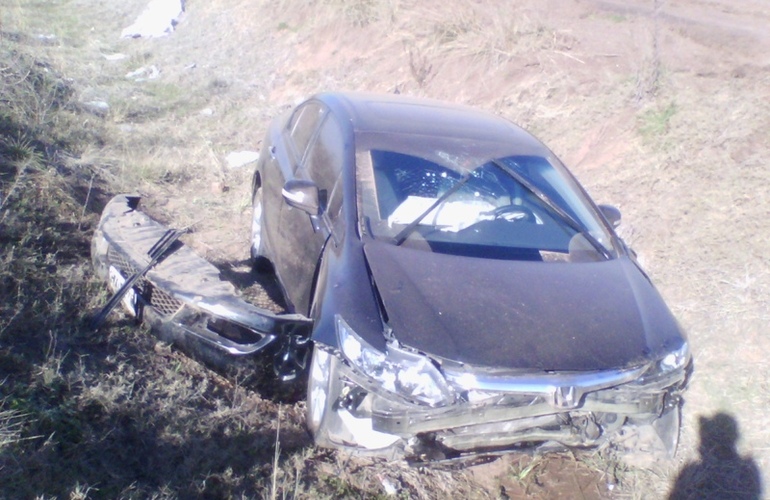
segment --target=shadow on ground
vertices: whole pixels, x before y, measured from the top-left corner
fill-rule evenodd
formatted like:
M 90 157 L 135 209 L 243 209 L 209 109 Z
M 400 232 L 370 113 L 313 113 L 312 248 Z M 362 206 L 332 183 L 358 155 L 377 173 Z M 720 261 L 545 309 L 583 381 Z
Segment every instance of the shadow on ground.
M 719 412 L 712 417 L 699 417 L 700 447 L 700 459 L 685 466 L 680 472 L 668 500 L 713 499 L 734 499 L 757 500 L 762 497 L 762 487 L 759 470 L 752 458 L 739 456 L 736 446 L 739 435 L 738 425 L 734 417 L 728 414 Z
M 245 299 L 255 305 L 269 310 L 275 313 L 282 313 L 287 312 L 288 308 L 284 300 L 279 283 L 272 269 L 268 267 L 263 269 L 256 270 L 249 259 L 229 262 L 211 262 L 220 270 L 221 278 L 232 283 Z

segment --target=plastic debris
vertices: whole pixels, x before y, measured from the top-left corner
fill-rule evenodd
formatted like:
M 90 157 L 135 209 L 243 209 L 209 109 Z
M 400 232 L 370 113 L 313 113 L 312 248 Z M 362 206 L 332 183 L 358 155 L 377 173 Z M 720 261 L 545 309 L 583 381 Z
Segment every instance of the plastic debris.
M 123 60 L 123 59 L 127 58 L 127 54 L 118 53 L 114 53 L 116 54 L 102 54 L 102 55 L 106 60 L 111 61 Z
M 139 16 L 133 24 L 123 30 L 121 34 L 121 38 L 138 38 L 142 37 L 149 38 L 166 36 L 173 32 L 180 18 L 184 11 L 184 4 L 183 0 L 151 0 L 145 9 Z
M 260 153 L 253 151 L 240 151 L 236 152 L 232 152 L 227 155 L 226 160 L 227 164 L 229 168 L 239 168 L 244 166 L 250 163 L 257 161 Z

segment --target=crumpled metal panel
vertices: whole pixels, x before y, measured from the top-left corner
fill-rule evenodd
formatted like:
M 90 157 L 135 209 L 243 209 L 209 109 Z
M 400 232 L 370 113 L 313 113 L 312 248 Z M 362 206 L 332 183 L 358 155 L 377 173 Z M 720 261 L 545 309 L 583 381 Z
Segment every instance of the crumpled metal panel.
M 188 247 L 180 243 L 170 252 L 137 283 L 132 292 L 139 301 L 132 312 L 141 318 L 148 307 L 153 317 L 153 327 L 177 332 L 176 337 L 192 336 L 230 354 L 252 354 L 260 351 L 274 340 L 287 335 L 309 336 L 313 321 L 299 314 L 281 314 L 261 308 L 247 302 L 240 297 L 233 284 L 221 278 L 219 270 Z M 148 251 L 163 235 L 167 228 L 138 209 L 139 197 L 128 195 L 118 195 L 111 200 L 105 208 L 92 242 L 92 257 L 97 274 L 106 280 L 125 279 L 138 269 L 145 267 L 149 261 Z M 236 330 L 223 326 L 222 321 L 229 322 L 242 328 L 252 338 L 240 339 L 226 332 Z

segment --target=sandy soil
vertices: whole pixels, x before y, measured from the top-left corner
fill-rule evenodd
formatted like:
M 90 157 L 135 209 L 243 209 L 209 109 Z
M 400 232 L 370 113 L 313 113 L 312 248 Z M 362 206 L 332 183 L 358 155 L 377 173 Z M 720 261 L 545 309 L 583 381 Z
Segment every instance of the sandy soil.
M 163 39 L 110 41 L 110 49 L 130 54 L 128 62 L 101 61 L 102 71 L 112 73 L 152 64 L 161 70 L 158 81 L 133 83 L 124 92 L 141 96 L 149 84 L 182 90 L 172 113 L 139 122 L 129 112 L 114 120 L 135 133 L 125 144 L 135 147 L 143 137 L 162 136 L 143 151 L 171 172 L 161 181 L 151 176 L 134 178 L 132 190 L 143 192 L 152 213 L 177 225 L 198 224 L 189 241 L 204 257 L 241 272 L 248 254 L 249 168 L 228 169 L 223 156 L 234 150 L 257 150 L 268 120 L 307 95 L 324 90 L 353 89 L 420 94 L 497 111 L 535 133 L 567 163 L 597 201 L 617 205 L 625 215 L 621 233 L 634 249 L 691 337 L 697 370 L 687 397 L 681 451 L 675 463 L 658 465 L 652 481 L 621 493 L 611 489 L 613 479 L 597 473 L 586 484 L 566 483 L 562 464 L 543 465 L 537 484 L 524 487 L 509 477 L 514 458 L 473 470 L 480 485 L 521 495 L 551 496 L 556 492 L 582 491 L 586 497 L 666 495 L 684 465 L 705 463 L 698 433 L 720 411 L 736 421 L 736 454 L 754 462 L 766 485 L 770 478 L 770 419 L 765 410 L 770 404 L 769 267 L 770 210 L 770 150 L 770 7 L 762 0 L 589 0 L 490 2 L 337 1 L 319 5 L 300 1 L 188 0 L 186 15 L 173 35 Z M 129 24 L 144 2 L 133 0 L 123 5 L 104 39 Z

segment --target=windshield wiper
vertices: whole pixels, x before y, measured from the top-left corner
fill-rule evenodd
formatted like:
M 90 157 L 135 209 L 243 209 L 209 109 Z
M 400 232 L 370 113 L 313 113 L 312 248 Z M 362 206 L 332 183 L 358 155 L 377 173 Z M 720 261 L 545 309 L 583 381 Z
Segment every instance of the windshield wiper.
M 504 163 L 495 159 L 490 162 L 500 169 L 519 183 L 526 189 L 534 195 L 556 214 L 565 223 L 582 236 L 606 259 L 610 259 L 611 255 L 607 249 L 577 221 L 562 208 L 555 203 L 541 190 L 533 184 L 525 177 Z
M 393 238 L 392 243 L 397 246 L 401 245 L 416 228 L 423 219 L 432 211 L 452 195 L 460 189 L 463 185 L 467 183 L 474 174 L 475 169 L 467 174 L 459 181 L 451 187 L 441 196 L 427 209 L 405 227 Z

